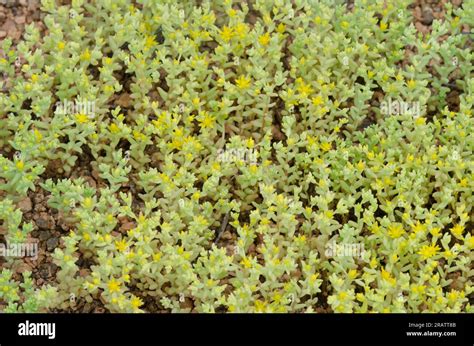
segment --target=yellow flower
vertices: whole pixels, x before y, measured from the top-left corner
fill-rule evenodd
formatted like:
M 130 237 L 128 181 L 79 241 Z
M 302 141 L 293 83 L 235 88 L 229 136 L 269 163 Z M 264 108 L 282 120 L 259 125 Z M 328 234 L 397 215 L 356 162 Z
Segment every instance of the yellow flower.
M 403 226 L 400 224 L 393 224 L 388 227 L 388 234 L 390 237 L 395 239 L 400 237 L 406 232 L 403 230 Z
M 266 302 L 264 301 L 259 300 L 255 301 L 255 311 L 258 312 L 264 312 L 266 307 Z
M 116 249 L 120 252 L 124 252 L 125 251 L 127 247 L 127 243 L 126 243 L 125 239 L 120 240 L 122 241 L 116 241 L 115 244 Z
M 285 32 L 286 28 L 286 25 L 282 23 L 280 23 L 277 28 L 277 32 L 281 34 Z
M 385 271 L 385 270 L 383 267 L 382 270 L 381 275 L 383 279 L 392 285 L 395 285 L 396 281 L 395 278 L 393 278 L 389 272 Z
M 92 208 L 93 204 L 93 202 L 92 198 L 88 197 L 86 197 L 83 202 L 83 206 L 88 209 Z
M 270 40 L 270 35 L 268 32 L 264 34 L 260 36 L 259 36 L 258 40 L 261 45 L 264 46 L 268 45 L 268 44 Z
M 374 223 L 370 229 L 370 231 L 374 234 L 378 234 L 380 230 L 380 225 L 379 227 L 378 223 Z
M 459 238 L 461 237 L 464 230 L 464 226 L 458 224 L 456 225 L 450 229 L 452 234 L 457 238 Z
M 422 117 L 418 117 L 415 121 L 416 125 L 424 125 L 426 122 L 426 118 Z
M 139 307 L 143 305 L 143 301 L 138 297 L 134 296 L 131 300 L 131 304 L 134 309 L 139 309 Z
M 120 284 L 114 279 L 113 279 L 109 281 L 107 285 L 111 293 L 115 292 L 119 292 L 120 290 Z
M 118 133 L 120 130 L 118 126 L 114 123 L 113 123 L 109 125 L 109 128 L 110 132 L 114 133 Z
M 302 81 L 300 82 L 297 88 L 297 89 L 302 96 L 305 97 L 312 93 L 313 91 L 313 90 L 310 84 L 307 84 Z
M 459 293 L 457 290 L 450 290 L 452 291 L 447 294 L 447 296 L 448 300 L 453 303 L 455 303 L 457 301 L 460 294 Z
M 459 185 L 461 187 L 467 187 L 468 185 L 468 180 L 465 178 L 464 178 L 460 180 Z
M 40 142 L 42 140 L 43 136 L 40 131 L 39 131 L 36 129 L 34 129 L 34 135 L 37 142 Z
M 321 149 L 325 152 L 326 152 L 332 149 L 332 144 L 329 142 L 323 142 L 321 145 Z
M 145 41 L 145 45 L 146 49 L 149 49 L 156 45 L 155 38 L 152 36 L 148 36 L 147 34 Z
M 76 119 L 76 121 L 79 123 L 83 124 L 88 122 L 89 120 L 88 116 L 82 113 L 75 115 Z
M 426 286 L 424 285 L 413 285 L 411 289 L 412 292 L 415 293 L 420 294 L 424 294 L 425 292 Z
M 388 28 L 388 24 L 384 22 L 381 22 L 380 24 L 380 28 L 383 32 L 384 31 Z
M 24 162 L 22 160 L 18 160 L 20 161 L 17 161 L 15 165 L 18 170 L 22 171 L 24 168 Z
M 346 292 L 342 291 L 338 294 L 338 299 L 342 301 L 347 300 L 345 299 L 349 296 L 348 295 Z
M 198 97 L 194 97 L 196 98 L 193 98 L 192 102 L 195 107 L 198 107 L 200 104 L 200 98 Z
M 349 278 L 351 279 L 355 279 L 357 276 L 357 270 L 355 269 L 351 269 L 348 273 Z
M 465 244 L 467 245 L 469 249 L 474 249 L 474 236 L 470 236 L 469 238 L 465 240 Z
M 435 227 L 431 229 L 430 232 L 431 233 L 433 237 L 438 237 L 442 234 L 440 234 L 440 229 L 439 227 Z
M 233 32 L 232 28 L 227 27 L 229 26 L 224 26 L 220 34 L 222 39 L 226 42 L 230 41 L 232 38 L 234 33 Z
M 249 258 L 245 257 L 247 258 L 242 259 L 241 264 L 246 268 L 251 268 L 252 264 Z
M 238 23 L 235 28 L 234 30 L 236 35 L 241 39 L 245 38 L 247 34 L 248 30 L 248 28 L 246 24 L 244 23 Z
M 235 82 L 238 88 L 244 90 L 242 89 L 247 89 L 250 85 L 251 80 L 248 77 L 241 75 Z
M 425 260 L 432 257 L 435 256 L 440 249 L 439 246 L 435 245 L 431 245 L 429 246 L 425 245 L 420 249 L 421 250 L 417 253 L 423 257 L 421 258 Z
M 198 118 L 201 128 L 213 128 L 215 123 L 215 117 L 214 117 L 207 112 L 202 112 Z
M 412 228 L 413 232 L 416 234 L 421 233 L 419 232 L 424 232 L 426 229 L 426 225 L 421 224 L 418 220 L 417 222 Z
M 80 58 L 82 61 L 86 61 L 87 62 L 91 60 L 91 54 L 88 48 L 81 54 Z
M 408 81 L 407 84 L 408 88 L 411 89 L 415 88 L 416 86 L 416 81 L 412 79 Z

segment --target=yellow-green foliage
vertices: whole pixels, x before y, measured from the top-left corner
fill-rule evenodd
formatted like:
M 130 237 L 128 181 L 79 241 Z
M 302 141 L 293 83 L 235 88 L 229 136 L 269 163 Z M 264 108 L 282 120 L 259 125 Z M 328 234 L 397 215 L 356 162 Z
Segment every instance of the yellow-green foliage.
M 155 300 L 163 310 L 190 311 L 190 303 L 198 312 L 307 312 L 324 310 L 338 312 L 473 312 L 467 298 L 472 294 L 474 150 L 472 39 L 461 30 L 473 25 L 474 0 L 464 0 L 464 10 L 447 6 L 445 20 L 433 22 L 431 35 L 420 35 L 413 26 L 408 0 L 356 0 L 352 12 L 339 0 L 180 1 L 130 0 L 73 1 L 70 6 L 56 6 L 54 0 L 42 0 L 48 34 L 43 38 L 34 27 L 28 27 L 24 40 L 13 50 L 9 39 L 4 41 L 0 68 L 8 79 L 7 91 L 0 95 L 0 145 L 4 153 L 18 151 L 15 157 L 0 156 L 4 208 L 9 208 L 29 191 L 42 188 L 50 192 L 49 206 L 60 211 L 73 227 L 71 233 L 63 237 L 64 245 L 53 253 L 59 269 L 56 282 L 37 288 L 35 305 L 42 309 L 74 307 L 71 294 L 84 301 L 101 300 L 111 312 L 148 312 L 145 300 Z M 93 188 L 83 179 L 67 179 L 82 152 L 91 152 L 91 168 L 99 173 L 101 182 Z M 57 102 L 94 102 L 94 113 L 59 112 Z M 58 179 L 44 180 L 44 170 L 53 160 L 65 168 Z M 391 101 L 417 105 L 409 111 L 385 107 Z M 453 87 L 460 92 L 459 105 L 448 104 L 447 96 Z M 134 222 L 131 230 L 119 232 L 123 219 Z M 79 258 L 94 263 L 79 274 Z M 0 284 L 16 288 L 7 272 Z M 18 295 L 7 299 L 11 311 L 20 299 Z M 0 286 L 0 300 L 6 300 Z

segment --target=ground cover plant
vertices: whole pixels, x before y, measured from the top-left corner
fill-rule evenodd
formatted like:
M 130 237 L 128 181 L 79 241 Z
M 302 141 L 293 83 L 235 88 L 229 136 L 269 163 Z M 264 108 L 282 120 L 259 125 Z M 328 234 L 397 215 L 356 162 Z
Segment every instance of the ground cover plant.
M 442 18 L 432 20 L 427 33 L 414 26 L 412 0 L 308 0 L 196 1 L 143 0 L 41 1 L 45 31 L 28 24 L 21 40 L 2 39 L 0 54 L 0 239 L 4 245 L 38 242 L 38 258 L 5 255 L 0 261 L 0 312 L 108 311 L 120 312 L 472 312 L 473 276 L 474 103 L 473 52 L 474 1 L 442 2 Z

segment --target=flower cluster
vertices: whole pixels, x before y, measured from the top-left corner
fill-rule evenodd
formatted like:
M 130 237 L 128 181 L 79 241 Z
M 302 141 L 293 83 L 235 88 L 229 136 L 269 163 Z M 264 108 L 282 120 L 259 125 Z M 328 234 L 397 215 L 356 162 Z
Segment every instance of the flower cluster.
M 17 203 L 28 193 L 42 192 L 48 195 L 48 207 L 63 217 L 71 228 L 52 255 L 59 269 L 53 282 L 36 287 L 27 275 L 21 284 L 12 277 L 13 260 L 2 266 L 0 281 L 0 311 L 24 311 L 75 308 L 78 302 L 101 304 L 109 312 L 146 312 L 160 310 L 184 312 L 474 312 L 469 300 L 473 293 L 472 274 L 474 183 L 474 90 L 472 42 L 462 29 L 472 25 L 472 0 L 459 9 L 447 3 L 445 19 L 434 21 L 430 35 L 420 35 L 412 24 L 408 0 L 356 0 L 352 11 L 332 0 L 196 1 L 72 1 L 70 5 L 59 5 L 53 0 L 42 0 L 48 32 L 43 38 L 35 26 L 28 26 L 23 40 L 14 48 L 8 38 L 1 43 L 0 68 L 7 91 L 0 96 L 0 225 L 12 239 L 26 239 L 33 226 L 23 219 Z M 56 109 L 56 103 L 94 101 L 94 116 L 72 109 Z M 416 106 L 416 115 L 401 108 L 389 113 L 382 108 L 390 99 Z M 459 95 L 457 104 L 446 102 L 453 89 Z M 22 293 L 31 297 L 17 305 Z M 327 251 L 328 246 L 349 251 Z

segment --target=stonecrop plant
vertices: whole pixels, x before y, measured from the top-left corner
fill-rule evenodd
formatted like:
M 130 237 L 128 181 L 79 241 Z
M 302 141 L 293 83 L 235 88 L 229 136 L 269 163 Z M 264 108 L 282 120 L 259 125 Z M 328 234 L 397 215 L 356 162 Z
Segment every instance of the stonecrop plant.
M 428 35 L 415 30 L 409 0 L 356 0 L 350 9 L 341 0 L 205 0 L 201 1 L 137 0 L 72 0 L 70 5 L 42 0 L 46 34 L 31 24 L 17 46 L 8 38 L 1 43 L 0 146 L 0 226 L 7 241 L 26 241 L 37 227 L 19 210 L 18 202 L 41 191 L 47 198 L 47 206 L 70 226 L 62 232 L 60 244 L 49 256 L 58 269 L 53 280 L 39 284 L 29 274 L 12 275 L 20 259 L 8 259 L 0 264 L 0 311 L 73 311 L 88 302 L 111 312 L 474 312 L 469 300 L 473 298 L 474 198 L 474 90 L 472 36 L 474 0 L 465 0 L 459 9 L 446 3 L 445 19 L 435 20 Z M 69 104 L 93 103 L 93 111 L 59 105 Z

